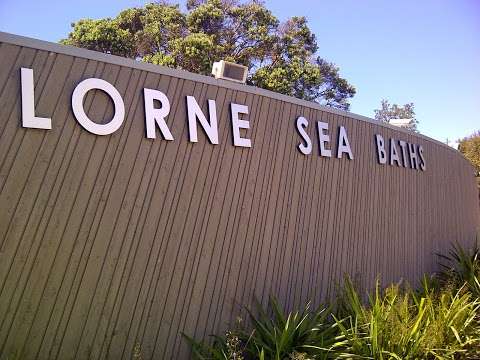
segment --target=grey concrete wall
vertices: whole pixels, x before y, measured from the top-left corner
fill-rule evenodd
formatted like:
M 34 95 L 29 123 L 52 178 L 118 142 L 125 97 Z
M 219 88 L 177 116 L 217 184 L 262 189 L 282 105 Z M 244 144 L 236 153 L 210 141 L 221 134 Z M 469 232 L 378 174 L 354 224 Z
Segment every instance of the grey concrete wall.
M 471 167 L 459 153 L 429 138 L 382 125 L 370 119 L 250 87 L 124 59 L 0 33 L 0 358 L 16 353 L 25 359 L 110 359 L 131 358 L 133 347 L 139 343 L 144 359 L 188 358 L 188 349 L 179 332 L 199 338 L 223 331 L 239 313 L 242 305 L 250 305 L 254 296 L 265 302 L 272 293 L 290 308 L 311 299 L 318 302 L 330 295 L 345 272 L 359 277 L 364 284 L 371 284 L 379 273 L 385 282 L 405 278 L 413 282 L 437 268 L 434 253 L 447 251 L 451 242 L 472 243 L 479 225 L 478 196 Z M 76 122 L 69 104 L 74 86 L 90 76 L 110 81 L 125 99 L 126 117 L 122 127 L 112 135 L 98 136 L 87 132 Z M 378 164 L 374 134 L 422 145 L 426 159 L 427 171 Z M 172 141 L 145 138 L 143 87 L 164 91 L 172 103 L 167 122 L 176 140 Z M 207 114 L 207 99 L 217 99 L 220 145 L 211 145 L 200 129 L 198 144 L 188 141 L 185 96 L 192 94 Z M 21 127 L 20 67 L 34 69 L 36 115 L 52 117 L 52 130 L 29 129 Z M 328 122 L 334 143 L 340 126 L 346 127 L 355 159 L 321 158 L 315 124 L 317 120 Z M 245 134 L 253 140 L 252 149 L 232 146 L 229 103 L 248 104 L 250 128 Z M 98 90 L 88 93 L 84 106 L 91 119 L 109 119 L 114 109 L 107 96 Z M 313 140 L 313 154 L 304 156 L 295 148 L 302 141 L 295 129 L 295 118 L 303 115 L 311 122 L 307 131 Z

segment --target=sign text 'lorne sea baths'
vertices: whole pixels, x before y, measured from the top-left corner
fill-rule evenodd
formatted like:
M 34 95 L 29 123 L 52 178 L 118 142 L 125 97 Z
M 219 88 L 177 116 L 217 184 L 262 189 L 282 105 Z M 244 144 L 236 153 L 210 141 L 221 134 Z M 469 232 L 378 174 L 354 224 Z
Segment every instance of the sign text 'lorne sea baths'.
M 125 107 L 122 97 L 116 88 L 107 81 L 96 78 L 89 78 L 80 82 L 75 88 L 72 94 L 71 103 L 74 116 L 81 126 L 88 131 L 97 135 L 110 135 L 119 129 L 123 123 L 125 116 Z M 391 138 L 386 140 L 381 134 L 375 134 L 375 142 L 378 164 L 396 166 L 425 171 L 426 165 L 423 146 Z M 144 100 L 146 137 L 155 140 L 157 126 L 164 140 L 173 142 L 174 138 L 165 120 L 170 112 L 170 102 L 165 93 L 155 89 L 143 88 Z M 219 144 L 217 113 L 215 100 L 208 98 L 208 120 L 194 96 L 186 96 L 188 130 L 190 142 L 198 142 L 198 124 L 202 128 L 211 144 Z M 35 116 L 34 93 L 34 77 L 33 70 L 28 68 L 21 68 L 22 127 L 52 130 L 52 118 Z M 321 121 L 316 121 L 316 133 L 321 157 L 330 157 L 354 159 L 354 154 L 348 138 L 347 129 L 343 126 L 339 127 L 336 139 L 330 139 L 329 124 Z M 102 90 L 113 100 L 114 114 L 111 120 L 103 124 L 96 123 L 89 118 L 85 112 L 83 103 L 86 95 L 90 90 Z M 230 103 L 231 126 L 234 146 L 250 148 L 254 145 L 245 133 L 242 137 L 241 130 L 246 131 L 251 127 L 248 119 L 249 107 L 242 104 Z M 311 155 L 313 147 L 312 140 L 306 131 L 309 126 L 309 122 L 304 116 L 300 116 L 296 119 L 295 126 L 301 141 L 297 146 L 298 150 L 306 156 Z M 336 151 L 332 153 L 331 141 L 336 143 Z M 160 107 L 155 107 L 155 102 L 159 103 Z

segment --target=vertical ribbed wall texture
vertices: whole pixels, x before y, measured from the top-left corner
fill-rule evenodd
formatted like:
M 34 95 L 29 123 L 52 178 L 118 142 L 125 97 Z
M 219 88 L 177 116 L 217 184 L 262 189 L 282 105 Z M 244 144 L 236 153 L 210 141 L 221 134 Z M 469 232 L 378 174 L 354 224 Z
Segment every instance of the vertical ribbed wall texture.
M 382 281 L 418 280 L 423 273 L 437 270 L 435 252 L 446 252 L 454 240 L 469 246 L 475 238 L 479 223 L 478 195 L 471 167 L 459 153 L 432 140 L 361 119 L 355 116 L 253 88 L 135 63 L 82 50 L 75 50 L 2 34 L 0 46 L 0 358 L 19 353 L 22 359 L 130 359 L 135 345 L 139 344 L 144 359 L 186 359 L 190 355 L 180 332 L 199 338 L 223 331 L 255 297 L 264 302 L 273 293 L 289 308 L 313 299 L 316 303 L 330 296 L 346 272 L 367 286 L 381 273 Z M 110 136 L 97 136 L 85 131 L 74 118 L 70 104 L 72 91 L 81 80 L 91 77 L 102 78 L 115 86 L 124 99 L 126 116 L 122 127 Z M 427 167 L 426 172 L 377 164 L 374 134 L 423 145 Z M 145 138 L 143 87 L 164 91 L 172 102 L 167 122 L 175 141 Z M 186 95 L 193 95 L 207 115 L 207 99 L 216 99 L 220 145 L 211 145 L 199 128 L 199 143 L 188 142 Z M 34 69 L 36 115 L 52 118 L 52 131 L 21 128 L 20 67 Z M 329 122 L 334 156 L 339 125 L 346 127 L 355 160 L 320 157 L 315 121 Z M 243 133 L 252 139 L 253 148 L 233 147 L 229 103 L 248 104 L 250 129 Z M 84 104 L 87 114 L 98 121 L 112 118 L 113 106 L 104 92 L 89 91 Z M 310 156 L 303 155 L 295 148 L 302 141 L 294 127 L 297 116 L 307 117 L 314 150 Z

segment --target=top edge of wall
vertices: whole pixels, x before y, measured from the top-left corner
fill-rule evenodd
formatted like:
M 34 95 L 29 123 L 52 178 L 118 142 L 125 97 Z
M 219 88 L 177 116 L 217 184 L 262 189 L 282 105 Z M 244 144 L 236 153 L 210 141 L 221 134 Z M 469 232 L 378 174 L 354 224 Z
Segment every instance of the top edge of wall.
M 160 74 L 208 84 L 238 91 L 247 92 L 256 95 L 263 96 L 287 102 L 362 121 L 410 135 L 434 143 L 450 150 L 458 154 L 464 160 L 473 167 L 461 153 L 453 148 L 439 141 L 424 135 L 416 133 L 385 123 L 381 122 L 365 116 L 326 106 L 313 102 L 296 98 L 271 91 L 248 85 L 232 82 L 190 72 L 183 70 L 170 68 L 122 57 L 76 47 L 59 44 L 22 36 L 0 31 L 0 43 L 5 43 L 57 53 L 128 67 Z

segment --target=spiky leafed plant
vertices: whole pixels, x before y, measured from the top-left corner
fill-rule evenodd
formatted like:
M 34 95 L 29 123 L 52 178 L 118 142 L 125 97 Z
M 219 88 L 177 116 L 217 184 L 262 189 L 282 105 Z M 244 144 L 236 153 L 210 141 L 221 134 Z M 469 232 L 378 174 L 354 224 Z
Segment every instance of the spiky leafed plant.
M 331 312 L 326 308 L 319 308 L 312 311 L 310 302 L 300 310 L 292 311 L 287 314 L 276 299 L 271 297 L 268 305 L 265 309 L 260 303 L 256 302 L 255 310 L 247 309 L 251 327 L 247 329 L 240 329 L 229 333 L 237 338 L 234 354 L 232 356 L 232 348 L 228 333 L 226 337 L 215 337 L 212 345 L 186 337 L 192 347 L 193 356 L 197 359 L 205 360 L 209 359 L 216 360 L 250 359 L 273 360 L 293 359 L 297 360 L 320 359 L 332 358 L 336 348 L 343 345 L 342 336 L 338 337 L 338 328 L 336 323 L 332 321 Z
M 466 250 L 458 243 L 454 243 L 448 255 L 438 254 L 441 260 L 440 265 L 442 269 L 439 275 L 440 279 L 445 286 L 452 286 L 460 289 L 466 283 L 466 289 L 470 291 L 475 297 L 480 298 L 480 249 L 477 241 L 470 250 Z
M 449 288 L 436 292 L 426 287 L 429 282 L 424 282 L 424 288 L 416 293 L 408 287 L 402 287 L 398 284 L 390 286 L 382 292 L 378 281 L 374 294 L 370 296 L 370 300 L 368 306 L 363 304 L 351 281 L 347 278 L 344 293 L 344 312 L 350 313 L 348 320 L 337 323 L 339 328 L 346 339 L 346 344 L 337 358 L 402 359 L 407 360 L 412 359 L 451 359 L 464 358 L 473 347 L 478 346 L 480 339 L 479 327 L 476 318 L 480 305 L 479 300 L 461 289 L 453 291 Z
M 325 359 L 334 352 L 334 349 L 341 345 L 343 338 L 338 336 L 338 329 L 336 324 L 332 322 L 330 309 L 320 307 L 312 311 L 310 302 L 302 309 L 286 314 L 276 299 L 272 297 L 269 302 L 269 308 L 265 309 L 257 302 L 256 315 L 251 311 L 249 311 L 250 320 L 253 326 L 251 340 L 246 348 L 248 354 L 254 356 L 263 352 L 266 359 L 282 360 L 286 358 Z M 268 309 L 272 313 L 270 317 Z

